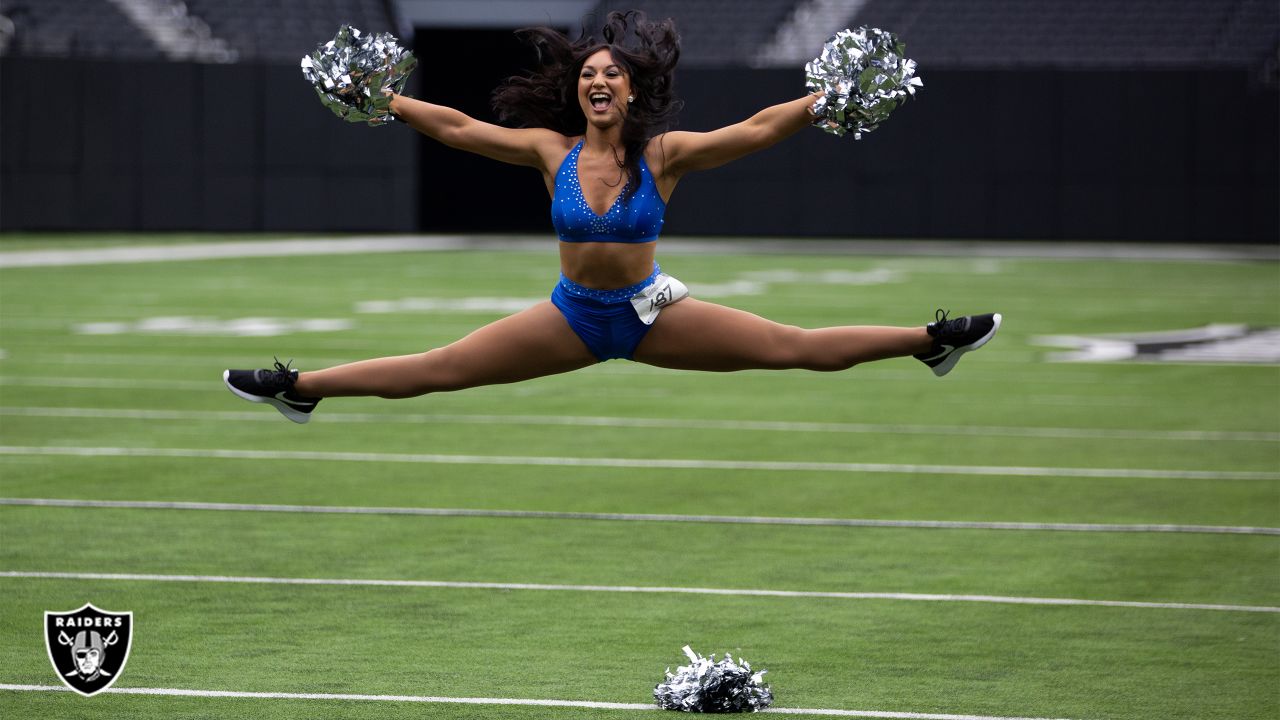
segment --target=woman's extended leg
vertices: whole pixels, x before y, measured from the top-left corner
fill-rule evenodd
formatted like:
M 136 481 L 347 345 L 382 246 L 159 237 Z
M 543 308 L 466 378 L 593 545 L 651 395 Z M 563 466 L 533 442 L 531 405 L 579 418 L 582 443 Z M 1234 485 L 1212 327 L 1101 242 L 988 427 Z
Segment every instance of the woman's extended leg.
M 406 398 L 433 392 L 450 391 L 483 385 L 515 382 L 577 369 L 597 363 L 596 359 L 572 330 L 558 309 L 547 300 L 530 308 L 482 327 L 450 345 L 422 353 L 361 361 L 312 372 L 300 372 L 293 389 L 299 395 L 317 398 L 347 396 L 378 396 L 386 398 Z
M 746 312 L 690 298 L 664 308 L 634 354 L 634 359 L 647 364 L 669 368 L 714 371 L 798 368 L 825 371 L 843 370 L 860 363 L 928 352 L 934 341 L 924 327 L 908 328 L 876 326 L 848 326 L 808 330 L 777 323 Z

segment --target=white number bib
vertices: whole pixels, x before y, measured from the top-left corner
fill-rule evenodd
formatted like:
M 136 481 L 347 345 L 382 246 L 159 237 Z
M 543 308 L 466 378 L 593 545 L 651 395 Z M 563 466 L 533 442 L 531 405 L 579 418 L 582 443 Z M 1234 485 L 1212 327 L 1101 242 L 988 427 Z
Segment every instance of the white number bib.
M 651 284 L 630 300 L 641 322 L 649 326 L 654 322 L 662 307 L 672 304 L 688 297 L 689 293 L 687 286 L 677 279 L 664 273 L 660 273 Z

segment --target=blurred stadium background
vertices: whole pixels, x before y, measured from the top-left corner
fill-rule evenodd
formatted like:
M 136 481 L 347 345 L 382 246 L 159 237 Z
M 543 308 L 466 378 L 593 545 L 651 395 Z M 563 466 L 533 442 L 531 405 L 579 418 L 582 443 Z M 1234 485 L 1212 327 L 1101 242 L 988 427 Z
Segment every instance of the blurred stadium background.
M 668 218 L 667 234 L 1231 242 L 1273 242 L 1278 235 L 1277 11 L 1270 0 L 1059 1 L 1055 0 L 723 0 L 635 2 L 634 6 L 679 20 L 685 48 L 677 87 L 688 102 L 680 127 L 696 131 L 721 126 L 803 91 L 802 66 L 834 28 L 865 24 L 893 29 L 905 40 L 928 88 L 868 142 L 837 143 L 817 132 L 733 166 L 687 180 Z M 0 5 L 0 52 L 3 56 L 3 230 L 84 230 L 546 232 L 544 201 L 535 193 L 511 193 L 507 213 L 484 212 L 486 194 L 475 191 L 478 178 L 502 186 L 525 175 L 424 143 L 405 127 L 368 129 L 331 123 L 300 76 L 296 62 L 343 22 L 405 36 L 421 60 L 412 93 L 488 119 L 488 91 L 528 62 L 510 30 L 527 24 L 549 24 L 575 33 L 584 15 L 623 6 L 586 0 L 323 0 L 190 0 L 5 0 Z
M 730 651 L 768 669 L 781 710 L 828 716 L 928 719 L 1274 720 L 1280 712 L 1280 11 L 1273 0 L 637 0 L 626 5 L 581 0 L 0 0 L 0 718 L 633 718 L 686 642 L 704 654 Z M 908 358 L 838 373 L 678 373 L 615 361 L 565 376 L 399 402 L 328 400 L 304 429 L 233 398 L 218 381 L 222 370 L 293 358 L 304 369 L 439 346 L 548 294 L 557 263 L 545 198 L 531 173 L 437 147 L 401 125 L 373 128 L 338 122 L 301 78 L 297 60 L 345 24 L 398 34 L 421 59 L 410 93 L 489 119 L 488 92 L 530 60 L 510 31 L 536 23 L 576 32 L 584 15 L 632 7 L 675 18 L 684 35 L 681 129 L 710 130 L 802 93 L 804 64 L 833 30 L 866 23 L 898 32 L 919 64 L 925 90 L 861 142 L 812 131 L 742 162 L 685 179 L 667 217 L 662 263 L 701 296 L 798 325 L 923 323 L 936 307 L 1006 313 L 1000 337 L 941 382 Z M 39 630 L 43 614 L 89 603 L 136 614 L 130 665 L 112 692 L 89 700 L 59 690 Z

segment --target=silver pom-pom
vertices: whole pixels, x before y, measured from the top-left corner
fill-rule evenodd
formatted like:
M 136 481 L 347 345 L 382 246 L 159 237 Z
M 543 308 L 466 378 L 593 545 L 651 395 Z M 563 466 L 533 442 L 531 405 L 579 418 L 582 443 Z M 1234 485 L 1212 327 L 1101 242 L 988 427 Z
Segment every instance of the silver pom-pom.
M 313 85 L 323 104 L 348 122 L 366 122 L 370 125 L 384 124 L 394 119 L 389 112 L 390 98 L 386 92 L 401 93 L 417 62 L 415 57 L 399 45 L 397 39 L 389 33 L 367 34 L 349 25 L 342 25 L 333 40 L 319 46 L 309 55 L 301 58 L 301 68 L 305 79 Z
M 774 699 L 770 688 L 761 682 L 765 669 L 753 673 L 749 664 L 740 658 L 736 664 L 728 653 L 717 663 L 713 654 L 709 660 L 697 654 L 688 645 L 682 649 L 692 664 L 678 667 L 674 675 L 667 669 L 664 681 L 656 686 L 653 693 L 658 706 L 662 709 L 702 713 L 756 712 L 769 706 Z
M 806 65 L 807 88 L 811 93 L 825 90 L 825 95 L 814 104 L 815 125 L 839 137 L 851 132 L 856 139 L 876 128 L 909 95 L 914 95 L 916 89 L 923 86 L 922 80 L 915 76 L 916 62 L 904 56 L 904 46 L 894 34 L 879 29 L 864 27 L 839 31 L 825 43 L 819 56 Z

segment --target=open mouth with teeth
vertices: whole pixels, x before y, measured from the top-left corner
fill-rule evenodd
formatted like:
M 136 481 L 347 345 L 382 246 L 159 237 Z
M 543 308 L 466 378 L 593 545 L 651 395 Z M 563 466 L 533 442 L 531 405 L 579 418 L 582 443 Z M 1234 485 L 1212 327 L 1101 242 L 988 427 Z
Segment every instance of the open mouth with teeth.
M 592 108 L 597 112 L 603 112 L 608 110 L 611 104 L 612 98 L 608 93 L 600 92 L 592 92 L 588 98 Z

